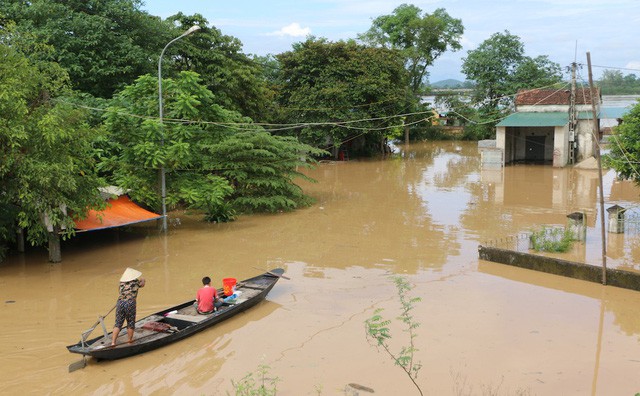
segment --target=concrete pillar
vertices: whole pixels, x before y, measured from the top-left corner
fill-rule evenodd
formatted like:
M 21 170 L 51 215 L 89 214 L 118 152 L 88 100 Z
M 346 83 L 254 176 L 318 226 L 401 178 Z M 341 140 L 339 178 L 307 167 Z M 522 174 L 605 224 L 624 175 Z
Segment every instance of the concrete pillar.
M 609 233 L 624 233 L 624 229 L 625 225 L 624 222 L 625 214 L 625 208 L 618 205 L 615 205 L 607 209 L 608 215 L 608 221 Z

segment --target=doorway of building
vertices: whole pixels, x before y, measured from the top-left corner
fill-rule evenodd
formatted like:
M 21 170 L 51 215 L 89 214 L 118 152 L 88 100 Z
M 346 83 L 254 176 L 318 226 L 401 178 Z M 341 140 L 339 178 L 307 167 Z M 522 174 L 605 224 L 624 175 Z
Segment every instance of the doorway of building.
M 545 144 L 546 136 L 526 136 L 525 143 L 525 161 L 530 162 L 541 163 L 545 161 Z

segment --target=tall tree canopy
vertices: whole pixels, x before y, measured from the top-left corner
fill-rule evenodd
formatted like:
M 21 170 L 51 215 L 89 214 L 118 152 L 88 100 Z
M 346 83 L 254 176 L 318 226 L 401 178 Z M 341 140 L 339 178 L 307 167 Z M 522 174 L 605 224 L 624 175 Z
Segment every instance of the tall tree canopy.
M 379 152 L 382 140 L 394 127 L 402 124 L 402 119 L 396 116 L 406 111 L 406 88 L 407 76 L 401 57 L 396 50 L 362 46 L 353 41 L 332 43 L 324 39 L 309 38 L 306 42 L 295 44 L 293 50 L 279 55 L 280 67 L 280 89 L 278 99 L 282 109 L 284 123 L 301 125 L 296 129 L 290 130 L 305 142 L 318 146 L 338 146 L 357 136 L 362 136 L 364 140 L 364 151 Z
M 406 66 L 410 76 L 410 84 L 411 92 L 416 95 L 424 94 L 425 83 L 428 76 L 427 68 L 433 65 L 434 61 L 447 50 L 458 50 L 462 48 L 460 42 L 464 29 L 460 19 L 453 18 L 441 7 L 430 14 L 413 5 L 402 4 L 394 10 L 391 15 L 384 15 L 374 19 L 371 28 L 359 38 L 367 43 L 400 50 L 406 59 Z
M 614 129 L 614 134 L 609 154 L 605 158 L 605 162 L 616 171 L 618 176 L 623 179 L 628 179 L 640 184 L 640 154 L 640 137 L 638 133 L 640 129 L 640 103 L 634 106 L 629 113 L 625 114 L 621 124 Z
M 599 83 L 600 88 L 603 94 L 640 94 L 640 79 L 634 74 L 629 74 L 625 75 L 619 70 L 604 70 Z
M 73 87 L 99 97 L 110 97 L 119 88 L 134 81 L 139 75 L 152 72 L 154 68 L 153 60 L 158 58 L 159 52 L 172 34 L 172 29 L 158 18 L 140 10 L 142 0 L 5 0 L 0 3 L 0 14 L 16 23 L 17 31 L 25 36 L 32 35 L 36 42 L 50 45 L 54 51 L 30 53 L 30 57 L 59 63 L 68 73 Z
M 196 72 L 182 71 L 174 79 L 163 79 L 164 123 L 158 119 L 157 77 L 145 75 L 115 96 L 106 116 L 106 125 L 109 135 L 102 148 L 100 170 L 116 184 L 131 191 L 132 199 L 159 208 L 159 195 L 157 189 L 157 172 L 162 165 L 166 171 L 167 202 L 172 206 L 179 205 L 203 210 L 209 220 L 223 221 L 231 218 L 236 210 L 245 212 L 290 210 L 308 202 L 301 190 L 294 183 L 294 177 L 305 177 L 297 171 L 297 167 L 306 167 L 312 161 L 309 157 L 320 151 L 291 139 L 272 136 L 253 124 L 251 120 L 217 104 L 213 93 L 204 86 Z
M 67 74 L 58 65 L 42 62 L 34 63 L 10 46 L 0 45 L 0 150 L 1 154 L 0 169 L 0 251 L 3 241 L 14 239 L 16 226 L 26 229 L 28 238 L 32 244 L 40 244 L 48 241 L 48 233 L 44 220 L 48 221 L 54 231 L 63 230 L 66 236 L 72 233 L 74 227 L 73 218 L 86 215 L 87 208 L 98 208 L 104 205 L 97 188 L 102 184 L 95 171 L 94 151 L 92 145 L 95 135 L 85 121 L 85 114 L 59 100 L 65 95 L 70 95 Z
M 270 106 L 275 96 L 263 77 L 262 66 L 242 52 L 242 43 L 235 37 L 222 34 L 220 30 L 214 27 L 208 27 L 208 22 L 201 14 L 187 15 L 179 13 L 166 20 L 181 33 L 194 25 L 200 26 L 200 30 L 187 39 L 176 43 L 166 51 L 165 61 L 174 63 L 174 68 L 162 69 L 179 71 L 191 70 L 200 74 L 202 83 L 211 91 L 215 93 L 216 103 L 230 110 L 236 111 L 255 120 L 264 121 L 270 118 Z
M 496 33 L 479 45 L 477 49 L 469 51 L 467 57 L 463 59 L 462 71 L 466 75 L 467 79 L 476 82 L 473 97 L 474 101 L 481 104 L 490 112 L 511 105 L 514 93 L 521 89 L 546 87 L 562 81 L 562 72 L 559 65 L 550 61 L 545 55 L 532 58 L 525 55 L 524 46 L 519 37 L 507 31 L 503 33 Z

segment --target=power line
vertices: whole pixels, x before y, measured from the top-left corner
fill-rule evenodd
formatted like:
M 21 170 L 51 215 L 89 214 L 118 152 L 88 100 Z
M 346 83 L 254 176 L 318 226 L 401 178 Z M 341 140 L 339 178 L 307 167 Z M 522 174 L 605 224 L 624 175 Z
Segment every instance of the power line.
M 611 66 L 604 66 L 592 65 L 592 67 L 594 67 L 608 69 L 622 70 L 635 71 L 640 72 L 640 69 L 632 68 L 615 67 Z M 586 66 L 583 64 L 578 64 L 581 66 Z

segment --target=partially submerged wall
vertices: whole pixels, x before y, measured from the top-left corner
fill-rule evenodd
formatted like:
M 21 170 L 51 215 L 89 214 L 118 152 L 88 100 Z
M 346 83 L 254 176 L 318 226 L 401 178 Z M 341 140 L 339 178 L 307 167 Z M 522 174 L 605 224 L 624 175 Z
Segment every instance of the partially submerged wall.
M 548 273 L 598 283 L 602 283 L 602 268 L 580 263 L 510 250 L 493 247 L 479 246 L 479 255 L 480 259 Z M 607 285 L 640 291 L 640 273 L 633 272 L 615 269 L 607 269 L 606 273 Z

